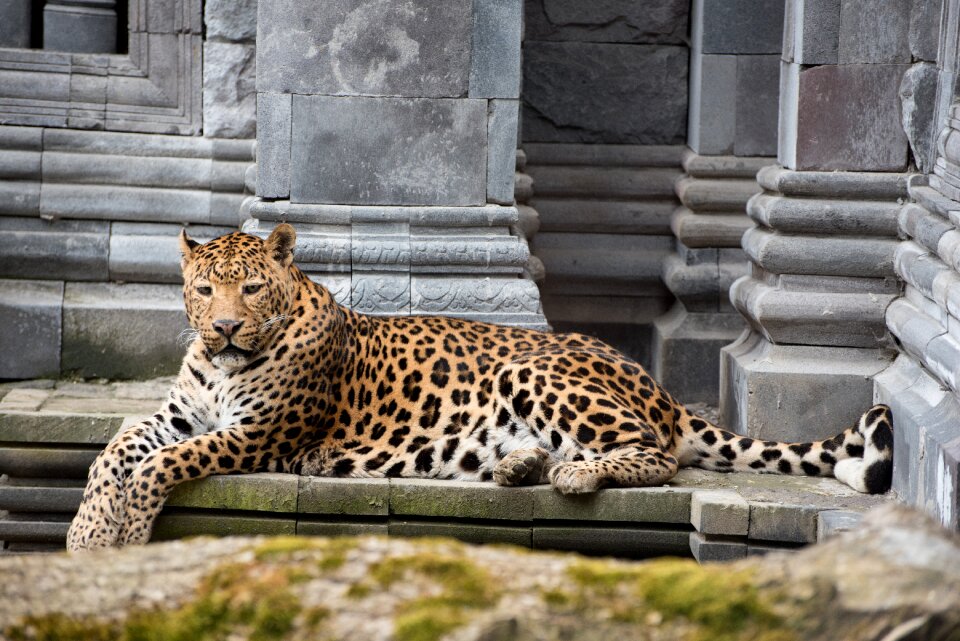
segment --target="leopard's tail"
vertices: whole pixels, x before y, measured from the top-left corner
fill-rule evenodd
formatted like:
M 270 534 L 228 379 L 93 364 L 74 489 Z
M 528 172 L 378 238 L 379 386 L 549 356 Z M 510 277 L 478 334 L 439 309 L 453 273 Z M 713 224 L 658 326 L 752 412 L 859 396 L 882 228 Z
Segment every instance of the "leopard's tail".
M 676 424 L 675 449 L 680 465 L 724 472 L 736 471 L 814 476 L 832 476 L 860 492 L 875 494 L 886 492 L 891 487 L 893 442 L 892 415 L 887 405 L 876 405 L 863 414 L 857 423 L 832 438 L 820 441 L 792 443 L 759 440 L 745 437 L 723 430 L 683 408 Z

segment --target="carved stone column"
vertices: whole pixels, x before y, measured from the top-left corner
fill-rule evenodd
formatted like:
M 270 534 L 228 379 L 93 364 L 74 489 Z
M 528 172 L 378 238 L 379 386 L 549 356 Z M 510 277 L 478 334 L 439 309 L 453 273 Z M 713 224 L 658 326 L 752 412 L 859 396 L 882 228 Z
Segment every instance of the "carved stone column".
M 56 51 L 79 53 L 115 53 L 117 43 L 117 17 L 115 0 L 53 0 L 44 5 L 44 49 Z
M 257 40 L 258 148 L 257 198 L 248 203 L 249 230 L 265 235 L 281 219 L 295 224 L 299 233 L 297 261 L 343 303 L 370 314 L 442 314 L 546 328 L 535 283 L 522 275 L 530 254 L 525 239 L 510 232 L 520 217 L 513 203 L 519 100 L 521 0 L 458 0 L 447 2 L 376 0 L 282 0 L 260 3 Z

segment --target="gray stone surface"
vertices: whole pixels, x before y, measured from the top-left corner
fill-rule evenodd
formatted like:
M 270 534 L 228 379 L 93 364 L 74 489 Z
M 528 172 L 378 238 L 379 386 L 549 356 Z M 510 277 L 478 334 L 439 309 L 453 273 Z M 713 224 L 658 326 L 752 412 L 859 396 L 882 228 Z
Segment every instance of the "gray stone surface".
M 656 0 L 640 3 L 629 0 L 598 0 L 587 4 L 577 0 L 525 0 L 525 29 L 527 41 L 542 40 L 559 40 L 648 44 L 657 43 L 684 44 L 687 31 L 689 4 L 686 0 Z
M 737 57 L 730 55 L 697 55 L 695 52 L 691 59 L 690 68 L 691 77 L 688 122 L 688 135 L 690 148 L 700 154 L 729 154 L 733 152 L 736 134 L 737 112 Z
M 521 37 L 523 0 L 474 0 L 473 5 L 473 25 L 470 61 L 469 98 L 519 98 L 521 78 Z
M 73 0 L 68 3 L 61 4 L 54 2 L 46 3 L 43 9 L 43 45 L 45 50 L 78 53 L 112 53 L 116 51 L 117 39 L 117 14 L 114 6 L 104 7 L 105 3 L 94 0 Z
M 296 534 L 304 536 L 323 536 L 328 537 L 373 535 L 374 536 L 388 536 L 388 525 L 384 523 L 366 523 L 331 521 L 327 522 L 319 521 L 306 521 L 299 518 L 296 525 Z
M 736 130 L 733 153 L 738 156 L 775 156 L 777 151 L 778 106 L 780 74 L 779 55 L 742 55 L 737 57 L 736 106 Z
M 857 526 L 861 522 L 863 515 L 862 513 L 841 510 L 828 510 L 819 513 L 817 521 L 817 542 L 821 542 L 830 537 L 849 531 Z
M 183 538 L 190 536 L 252 536 L 256 535 L 279 536 L 293 536 L 296 532 L 297 521 L 291 518 L 266 517 L 261 514 L 254 516 L 240 516 L 217 514 L 196 514 L 177 512 L 174 508 L 163 512 L 158 518 L 151 537 L 151 541 L 163 541 Z
M 290 194 L 291 140 L 292 130 L 292 96 L 288 94 L 257 92 L 257 195 L 264 198 L 288 198 Z
M 797 505 L 790 505 L 771 503 L 752 503 L 750 507 L 749 538 L 768 541 L 778 541 L 798 543 L 814 543 L 817 539 L 817 510 Z
M 822 65 L 837 64 L 838 58 L 840 28 L 841 0 L 786 0 L 782 60 L 803 65 Z
M 30 44 L 31 20 L 31 0 L 7 0 L 0 8 L 0 47 L 21 48 L 27 48 Z
M 487 137 L 487 164 L 486 173 L 487 179 L 486 196 L 488 202 L 510 204 L 514 203 L 514 193 L 516 150 L 518 134 L 519 100 L 490 100 L 488 108 Z
M 291 158 L 291 201 L 298 202 L 355 204 L 432 205 L 483 205 L 486 201 L 486 100 L 465 100 L 307 96 L 296 95 L 293 100 L 293 134 Z
M 527 547 L 531 546 L 532 529 L 528 527 L 512 527 L 496 525 L 484 525 L 466 522 L 448 522 L 418 521 L 391 519 L 388 526 L 388 533 L 393 536 L 410 537 L 448 537 L 472 544 L 503 544 Z
M 76 449 L 72 447 L 45 447 L 41 448 L 7 447 L 0 447 L 0 468 L 11 477 L 41 478 L 82 479 L 87 477 L 90 466 L 99 452 L 93 449 Z
M 211 137 L 232 138 L 253 138 L 256 132 L 256 84 L 255 47 L 251 45 L 209 41 L 204 44 L 203 76 L 204 80 L 203 105 L 204 135 Z
M 773 273 L 814 274 L 829 276 L 884 277 L 893 275 L 893 257 L 898 243 L 894 238 L 844 237 L 822 238 L 810 236 L 779 234 L 760 227 L 754 227 L 745 233 L 742 241 L 744 250 L 754 263 Z
M 597 554 L 636 558 L 648 558 L 662 556 L 689 556 L 689 532 L 684 529 L 650 529 L 630 527 L 618 528 L 595 528 L 551 526 L 538 526 L 533 528 L 532 547 L 536 549 L 575 551 L 588 554 Z
M 747 536 L 749 530 L 750 510 L 748 502 L 735 491 L 727 490 L 701 490 L 693 493 L 691 501 L 691 512 L 690 521 L 698 533 L 706 535 Z
M 98 281 L 107 280 L 107 268 L 109 224 L 101 221 L 44 220 L 35 218 L 0 217 L 0 274 L 0 278 L 11 278 L 53 280 Z
M 257 31 L 257 0 L 207 0 L 204 4 L 204 24 L 206 28 L 207 40 L 223 40 L 239 42 L 251 42 L 255 40 Z
M 930 107 L 935 103 L 939 76 L 936 65 L 924 62 L 912 65 L 904 74 L 899 90 L 902 125 L 908 139 L 915 163 L 919 171 L 927 173 L 932 171 L 936 151 L 935 147 L 934 114 Z
M 360 516 L 385 516 L 389 513 L 390 485 L 388 479 L 345 479 L 302 476 L 299 479 L 298 501 L 295 509 L 300 513 Z
M 841 0 L 840 24 L 838 58 L 839 64 L 864 63 L 910 63 L 911 59 L 909 36 L 912 3 L 904 0 Z
M 110 225 L 109 270 L 109 280 L 148 283 L 181 283 L 180 252 L 177 238 L 182 225 L 114 222 Z M 201 243 L 236 230 L 229 227 L 213 227 L 194 225 L 189 228 L 190 237 Z
M 534 513 L 534 494 L 531 488 L 500 487 L 490 483 L 443 481 L 416 479 L 390 479 L 390 514 L 431 517 L 450 517 L 518 521 L 531 521 Z
M 533 489 L 533 518 L 538 520 L 599 521 L 627 521 L 635 523 L 663 523 L 684 524 L 690 521 L 691 493 L 684 487 L 650 487 L 639 491 L 635 489 L 611 488 L 599 493 L 584 495 L 562 495 L 550 486 L 538 486 Z
M 722 537 L 714 537 L 697 532 L 691 532 L 689 540 L 691 552 L 696 560 L 700 563 L 735 561 L 747 557 L 748 547 L 744 541 L 733 540 Z
M 692 10 L 694 47 L 706 54 L 779 54 L 782 47 L 784 0 L 694 0 Z
M 942 0 L 913 0 L 910 18 L 909 35 L 910 51 L 914 58 L 925 61 L 935 62 L 937 58 L 939 40 Z
M 421 97 L 460 97 L 467 93 L 471 57 L 472 3 L 468 0 L 441 2 L 415 0 L 399 3 L 382 0 L 349 0 L 333 3 L 322 0 L 278 0 L 259 4 L 257 47 L 257 92 L 279 92 L 303 94 L 416 96 Z
M 524 49 L 524 95 L 523 140 L 534 142 L 597 142 L 648 144 L 677 144 L 685 141 L 688 51 L 686 47 L 562 42 L 528 42 Z M 571 87 L 570 78 L 578 78 L 577 84 Z
M 0 280 L 0 326 L 5 328 L 0 334 L 0 370 L 3 378 L 26 378 L 57 375 L 60 370 L 60 350 L 62 330 L 62 308 L 64 283 L 54 281 L 28 281 Z
M 291 513 L 298 509 L 298 485 L 299 477 L 287 474 L 261 473 L 241 475 L 216 475 L 202 481 L 188 481 L 176 486 L 165 504 L 174 507 L 214 509 L 228 509 L 246 511 Z

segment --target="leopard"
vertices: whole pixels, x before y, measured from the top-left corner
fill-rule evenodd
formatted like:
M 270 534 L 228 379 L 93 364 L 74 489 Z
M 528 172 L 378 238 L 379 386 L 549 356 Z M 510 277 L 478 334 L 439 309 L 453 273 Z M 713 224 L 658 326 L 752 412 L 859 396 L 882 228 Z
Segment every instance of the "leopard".
M 678 402 L 635 361 L 597 338 L 579 333 L 556 333 L 455 317 L 366 315 L 337 303 L 329 291 L 294 264 L 296 234 L 291 224 L 279 223 L 264 237 L 237 231 L 200 244 L 182 230 L 179 236 L 185 309 L 193 335 L 172 388 L 156 414 L 119 432 L 91 464 L 80 507 L 68 530 L 67 549 L 77 551 L 147 543 L 170 491 L 182 482 L 214 475 L 265 472 L 345 478 L 417 478 L 488 482 L 504 486 L 548 484 L 564 495 L 592 493 L 607 487 L 637 487 L 665 485 L 681 468 L 834 477 L 862 493 L 884 493 L 892 486 L 893 420 L 889 406 L 877 404 L 837 435 L 820 441 L 789 443 L 750 438 L 718 427 Z

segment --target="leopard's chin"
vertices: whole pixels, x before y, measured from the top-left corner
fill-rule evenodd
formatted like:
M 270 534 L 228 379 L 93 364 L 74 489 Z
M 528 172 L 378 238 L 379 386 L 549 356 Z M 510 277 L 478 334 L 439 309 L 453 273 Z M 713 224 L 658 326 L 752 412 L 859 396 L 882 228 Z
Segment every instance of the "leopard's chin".
M 219 369 L 226 371 L 232 371 L 240 368 L 248 364 L 254 355 L 253 351 L 243 349 L 229 343 L 228 345 L 212 356 L 211 359 L 212 364 Z

